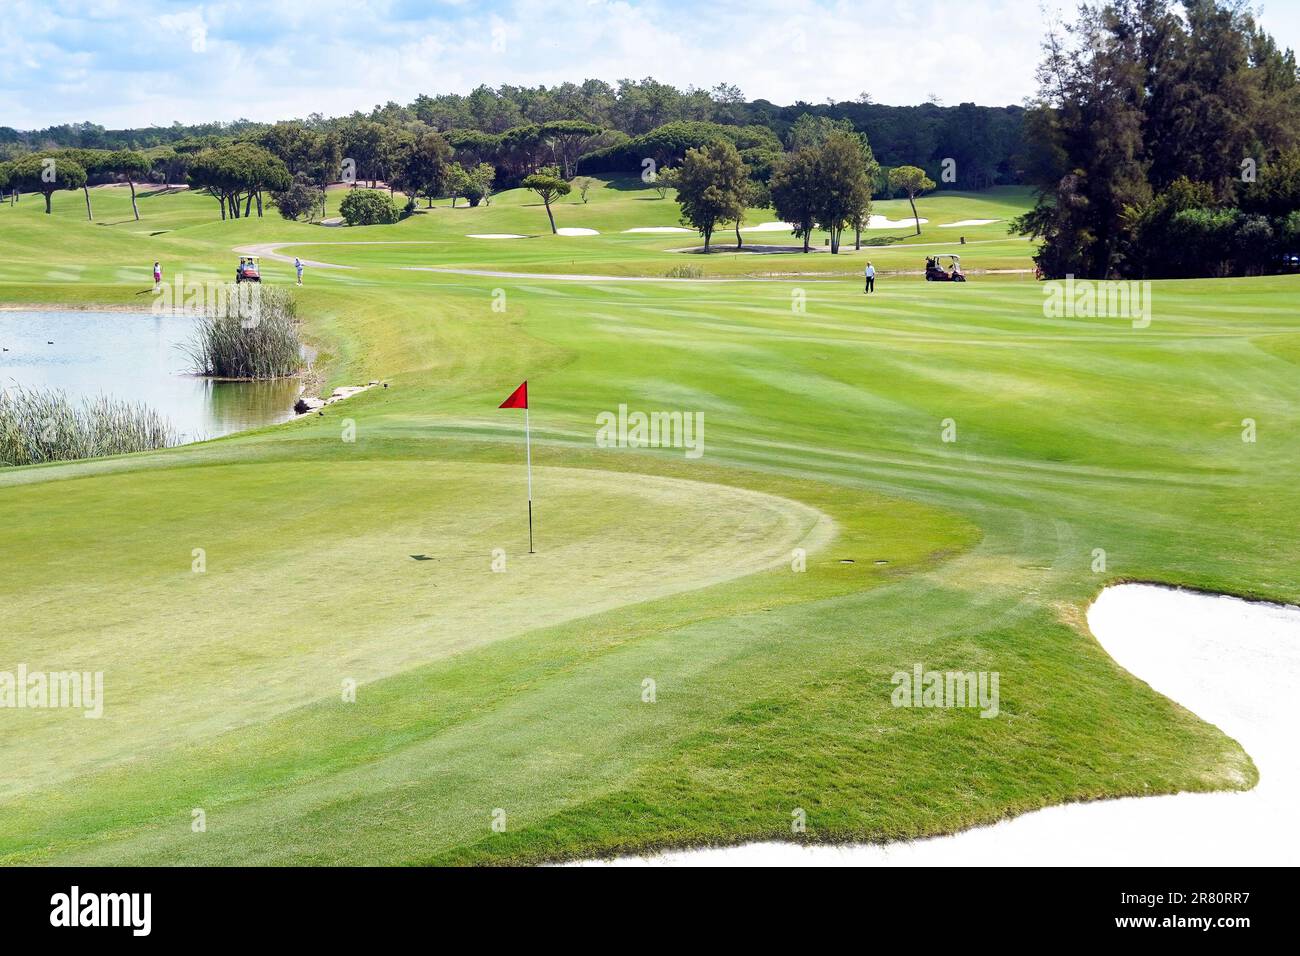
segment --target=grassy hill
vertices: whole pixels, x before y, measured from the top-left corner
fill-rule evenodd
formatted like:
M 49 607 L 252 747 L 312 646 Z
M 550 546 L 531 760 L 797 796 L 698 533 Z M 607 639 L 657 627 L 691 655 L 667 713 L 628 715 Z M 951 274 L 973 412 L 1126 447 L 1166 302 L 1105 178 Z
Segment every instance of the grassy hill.
M 975 274 L 967 285 L 928 284 L 912 274 L 929 252 L 959 249 L 969 269 L 1029 269 L 1029 243 L 1005 230 L 1028 198 L 1012 190 L 922 198 L 923 236 L 899 229 L 867 234 L 883 244 L 847 255 L 699 256 L 670 251 L 699 243 L 692 235 L 623 232 L 676 223 L 675 203 L 618 181 L 556 208 L 558 225 L 598 229 L 599 236 L 550 236 L 543 208 L 516 191 L 474 210 L 440 206 L 393 226 L 331 229 L 277 218 L 215 222 L 216 201 L 184 192 L 143 196 L 138 224 L 123 189 L 92 189 L 97 221 L 88 224 L 79 193 L 0 207 L 0 303 L 148 307 L 152 261 L 192 279 L 226 279 L 240 246 L 269 245 L 348 269 L 309 268 L 299 307 L 333 385 L 381 378 L 389 384 L 289 424 L 161 453 L 0 471 L 0 668 L 104 670 L 105 718 L 92 722 L 75 711 L 7 711 L 0 723 L 0 861 L 56 863 L 452 863 L 524 861 L 750 839 L 879 840 L 945 832 L 1065 800 L 1251 786 L 1256 771 L 1236 743 L 1119 669 L 1088 635 L 1081 611 L 1106 582 L 1140 578 L 1290 600 L 1300 597 L 1294 431 L 1300 417 L 1295 277 L 1154 284 L 1150 328 L 1119 319 L 1047 318 L 1042 287 L 1024 274 Z M 914 666 L 1001 673 L 1000 715 L 891 707 L 891 674 Z M 704 412 L 706 454 L 596 447 L 596 415 L 619 408 Z M 525 377 L 531 389 L 539 553 L 527 555 L 521 414 L 495 407 Z M 814 272 L 761 282 L 642 281 L 688 262 L 719 278 Z M 431 269 L 602 275 L 587 281 L 455 274 Z M 886 274 L 868 299 L 856 279 L 868 255 Z M 266 258 L 267 281 L 290 284 L 292 266 Z M 893 220 L 911 215 L 905 201 L 875 206 Z M 751 233 L 746 242 L 794 243 L 782 233 Z M 468 240 L 469 233 L 521 233 L 526 239 Z M 807 812 L 807 834 L 790 833 L 793 810 Z M 1258 421 L 1258 442 L 1240 440 L 1245 417 Z M 981 227 L 939 228 L 962 219 L 1001 219 Z M 193 810 L 205 810 L 207 832 L 191 832 Z M 206 573 L 191 571 L 194 548 L 206 554 Z

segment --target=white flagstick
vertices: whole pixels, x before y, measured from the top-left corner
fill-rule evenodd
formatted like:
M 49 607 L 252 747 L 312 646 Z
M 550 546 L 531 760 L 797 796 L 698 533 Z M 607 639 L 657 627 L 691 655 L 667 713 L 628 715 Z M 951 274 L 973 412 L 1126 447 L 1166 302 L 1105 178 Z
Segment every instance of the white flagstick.
M 528 496 L 529 538 L 529 554 L 535 553 L 533 545 L 532 493 L 531 470 L 531 457 L 529 411 L 526 405 L 525 410 L 527 474 Z

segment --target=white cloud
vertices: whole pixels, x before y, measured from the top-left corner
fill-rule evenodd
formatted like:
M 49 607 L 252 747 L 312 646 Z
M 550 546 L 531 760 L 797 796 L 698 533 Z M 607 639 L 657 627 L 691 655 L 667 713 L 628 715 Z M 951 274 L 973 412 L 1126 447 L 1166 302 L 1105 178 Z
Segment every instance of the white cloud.
M 50 5 L 39 0 L 7 0 L 7 21 L 24 27 L 0 35 L 0 122 L 25 128 L 87 119 L 109 126 L 348 113 L 392 100 L 407 103 L 420 93 L 465 92 L 480 84 L 534 85 L 653 76 L 664 82 L 708 88 L 722 82 L 737 84 L 747 96 L 782 103 L 852 99 L 865 90 L 881 103 L 919 103 L 934 91 L 948 103 L 967 101 L 996 105 L 1018 103 L 1032 91 L 1043 25 L 1037 5 L 1025 0 L 969 0 L 957 5 L 924 5 L 911 0 L 635 0 L 455 0 L 434 5 L 422 0 L 225 0 L 201 4 L 101 1 Z M 1285 44 L 1296 44 L 1298 0 L 1267 0 L 1262 21 Z

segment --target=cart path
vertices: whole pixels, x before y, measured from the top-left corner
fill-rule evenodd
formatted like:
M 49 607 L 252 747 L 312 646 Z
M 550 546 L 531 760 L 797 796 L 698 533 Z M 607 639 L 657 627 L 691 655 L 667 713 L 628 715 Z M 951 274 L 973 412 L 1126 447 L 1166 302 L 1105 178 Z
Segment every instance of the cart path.
M 857 276 L 859 271 L 840 273 L 818 272 L 793 272 L 781 275 L 702 278 L 687 278 L 566 273 L 535 273 L 514 271 L 426 266 L 402 266 L 399 270 L 489 278 L 506 278 L 539 281 L 545 280 L 591 282 L 692 283 L 738 283 L 808 281 L 838 281 L 848 276 Z M 233 247 L 232 252 L 293 264 L 294 257 L 276 251 L 295 246 L 432 244 L 425 240 L 356 240 L 335 242 L 302 241 L 262 243 Z M 302 258 L 303 265 L 314 268 L 351 270 L 359 267 Z M 1012 275 L 1033 273 L 1031 269 L 1005 269 L 1001 270 L 968 270 L 967 274 Z M 910 276 L 924 275 L 924 270 L 908 270 L 892 271 L 878 270 L 878 275 Z

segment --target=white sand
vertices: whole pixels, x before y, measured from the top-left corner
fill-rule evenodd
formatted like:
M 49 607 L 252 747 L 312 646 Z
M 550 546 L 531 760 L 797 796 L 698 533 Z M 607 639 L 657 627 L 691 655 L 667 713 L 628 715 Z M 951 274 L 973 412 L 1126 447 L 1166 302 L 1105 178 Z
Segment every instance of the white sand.
M 940 224 L 937 228 L 951 228 L 967 226 L 979 226 L 999 222 L 999 219 L 967 219 L 950 223 Z
M 623 230 L 624 233 L 689 233 L 695 231 L 688 228 L 676 226 L 659 226 L 655 227 L 639 227 Z
M 576 227 L 563 227 L 556 230 L 556 235 L 567 236 L 592 236 L 599 235 L 598 231 L 593 229 Z
M 776 220 L 775 222 L 766 222 L 751 226 L 741 226 L 741 232 L 790 232 L 795 228 L 793 224 Z
M 865 229 L 888 229 L 905 227 L 915 229 L 918 224 L 925 224 L 930 221 L 925 218 L 909 218 L 898 220 L 890 220 L 887 216 L 871 215 Z
M 908 227 L 915 229 L 918 223 L 925 224 L 929 222 L 927 218 L 892 220 L 882 215 L 872 215 L 865 226 L 866 230 Z M 774 222 L 766 222 L 752 226 L 741 226 L 741 232 L 791 232 L 795 227 L 790 223 L 778 221 Z
M 1133 584 L 1108 588 L 1088 610 L 1088 624 L 1101 645 L 1121 666 L 1236 739 L 1251 756 L 1260 772 L 1260 784 L 1250 791 L 1185 794 L 1060 805 L 951 836 L 910 843 L 834 847 L 771 843 L 614 860 L 612 865 L 808 865 L 831 866 L 920 865 L 1148 865 L 1152 866 L 1289 865 L 1300 863 L 1300 762 L 1294 742 L 1300 734 L 1300 715 L 1291 700 L 1300 681 L 1300 608 L 1248 603 L 1237 599 Z M 1003 688 L 1013 675 L 1002 673 Z
M 468 234 L 467 238 L 486 239 L 511 239 L 526 238 L 526 236 L 518 234 Z

